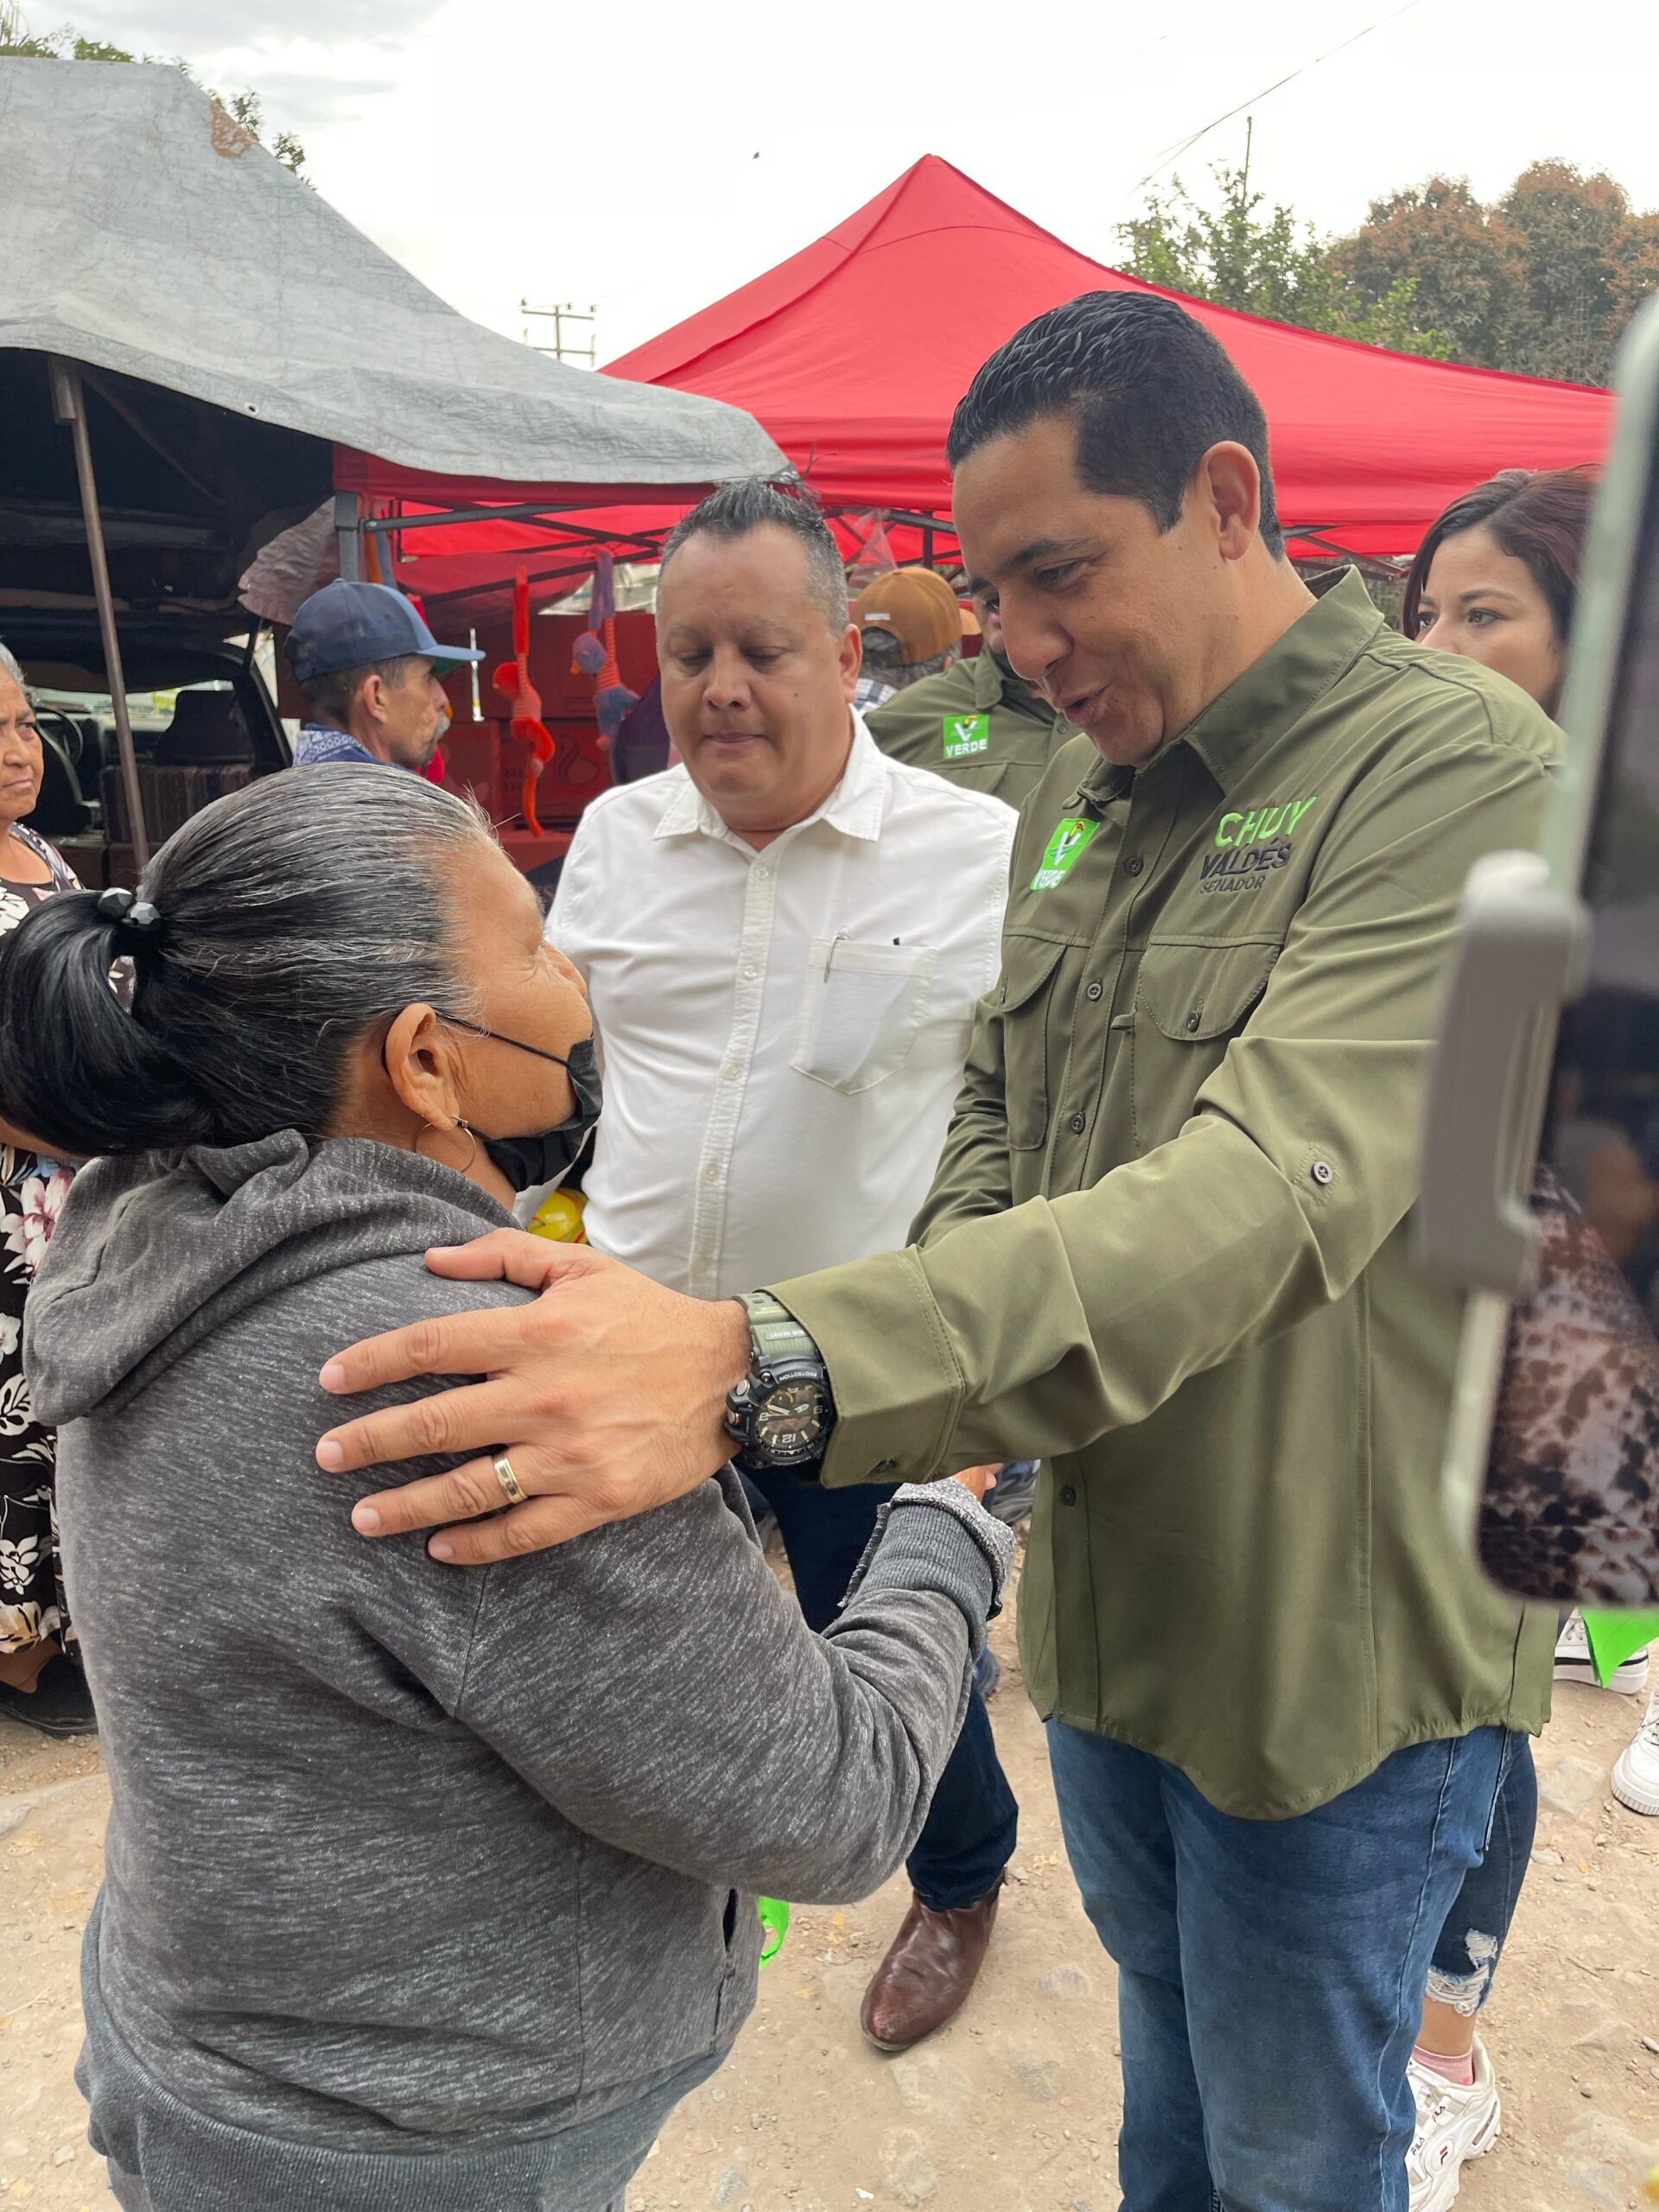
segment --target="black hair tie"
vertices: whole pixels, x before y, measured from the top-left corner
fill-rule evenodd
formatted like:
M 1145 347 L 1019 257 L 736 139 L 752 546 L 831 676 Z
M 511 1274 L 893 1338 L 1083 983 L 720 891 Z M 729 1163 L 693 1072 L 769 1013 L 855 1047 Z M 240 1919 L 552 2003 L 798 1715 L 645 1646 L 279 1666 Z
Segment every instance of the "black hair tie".
M 96 900 L 96 912 L 101 918 L 115 925 L 123 936 L 137 945 L 153 945 L 163 932 L 163 918 L 154 904 L 137 899 L 133 892 L 118 887 L 104 891 Z

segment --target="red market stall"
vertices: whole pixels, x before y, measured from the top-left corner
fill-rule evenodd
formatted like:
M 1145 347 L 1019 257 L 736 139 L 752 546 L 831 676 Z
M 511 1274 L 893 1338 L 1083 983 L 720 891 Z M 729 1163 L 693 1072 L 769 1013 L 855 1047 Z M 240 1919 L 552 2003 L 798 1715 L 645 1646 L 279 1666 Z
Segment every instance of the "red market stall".
M 612 364 L 606 374 L 729 403 L 756 418 L 830 512 L 847 555 L 950 563 L 957 556 L 944 444 L 953 408 L 982 360 L 1023 322 L 1087 289 L 1158 290 L 1070 248 L 938 156 L 926 156 L 844 222 L 788 260 Z M 1279 503 L 1297 557 L 1400 560 L 1451 498 L 1503 467 L 1550 467 L 1599 460 L 1606 447 L 1615 404 L 1607 391 L 1428 360 L 1311 332 L 1170 294 L 1214 331 L 1262 398 L 1269 421 Z M 435 620 L 478 624 L 481 642 L 499 643 L 514 571 L 524 567 L 537 602 L 554 602 L 580 586 L 601 544 L 621 560 L 651 561 L 682 507 L 666 489 L 609 506 L 551 496 L 558 487 L 478 484 L 458 498 L 429 475 L 342 454 L 336 480 L 374 506 L 391 575 L 421 594 Z M 569 670 L 577 617 L 532 623 L 532 673 L 577 739 L 592 686 Z M 650 669 L 650 618 L 622 617 L 626 679 L 637 688 Z M 579 808 L 584 790 L 565 787 L 565 802 Z
M 982 361 L 1026 321 L 1086 290 L 1158 290 L 1074 251 L 938 157 L 927 156 L 827 235 L 742 288 L 609 365 L 609 373 L 728 400 L 753 414 L 829 508 L 897 510 L 936 524 L 949 518 L 950 491 L 944 448 L 951 412 Z M 1376 557 L 1409 555 L 1433 517 L 1458 493 L 1504 467 L 1551 467 L 1599 459 L 1609 437 L 1614 401 L 1599 390 L 1433 361 L 1277 323 L 1171 294 L 1216 334 L 1261 397 L 1268 417 L 1281 514 L 1312 556 L 1322 549 Z

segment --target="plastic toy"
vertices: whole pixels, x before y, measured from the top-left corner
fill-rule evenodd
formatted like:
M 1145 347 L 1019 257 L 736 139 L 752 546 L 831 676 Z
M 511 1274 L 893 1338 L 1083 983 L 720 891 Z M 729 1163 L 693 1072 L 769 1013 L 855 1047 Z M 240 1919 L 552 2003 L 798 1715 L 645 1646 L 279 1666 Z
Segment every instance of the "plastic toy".
M 543 770 L 556 753 L 555 741 L 542 719 L 542 701 L 530 677 L 528 661 L 530 638 L 530 598 L 527 570 L 521 567 L 515 575 L 512 600 L 513 660 L 499 664 L 493 675 L 493 686 L 512 702 L 511 732 L 529 748 L 521 799 L 522 812 L 531 834 L 539 836 L 543 833 L 536 810 L 537 785 Z
M 587 1243 L 584 1223 L 585 1200 L 582 1195 L 557 1189 L 549 1194 L 528 1224 L 530 1232 L 556 1242 Z

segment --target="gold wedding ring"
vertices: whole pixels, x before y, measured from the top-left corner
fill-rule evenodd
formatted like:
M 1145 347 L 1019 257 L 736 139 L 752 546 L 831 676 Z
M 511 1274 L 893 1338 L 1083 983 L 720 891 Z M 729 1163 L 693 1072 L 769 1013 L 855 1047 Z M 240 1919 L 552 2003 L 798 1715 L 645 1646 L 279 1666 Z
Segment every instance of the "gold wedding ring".
M 527 1495 L 512 1468 L 507 1452 L 504 1450 L 493 1456 L 493 1465 L 494 1472 L 506 1499 L 515 1504 L 525 1502 Z

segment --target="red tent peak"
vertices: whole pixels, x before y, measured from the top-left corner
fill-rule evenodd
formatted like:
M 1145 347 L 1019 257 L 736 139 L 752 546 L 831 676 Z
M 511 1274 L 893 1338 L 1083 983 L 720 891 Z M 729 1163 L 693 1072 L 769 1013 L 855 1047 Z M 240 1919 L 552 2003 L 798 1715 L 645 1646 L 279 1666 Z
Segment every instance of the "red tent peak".
M 827 234 L 827 238 L 851 253 L 952 229 L 976 228 L 1047 240 L 1068 251 L 1060 242 L 941 156 L 924 155 L 887 188 Z
M 1088 290 L 1160 290 L 1069 247 L 942 158 L 928 154 L 828 233 L 767 272 L 613 365 L 619 374 L 677 385 L 745 405 L 767 428 L 826 504 L 948 514 L 951 490 L 944 444 L 952 410 L 985 358 L 1030 319 Z M 1281 514 L 1301 533 L 1365 552 L 1405 552 L 1451 497 L 1502 467 L 1552 467 L 1596 458 L 1604 448 L 1613 404 L 1609 394 L 1408 356 L 1170 294 L 1216 335 L 1261 397 L 1268 417 Z

